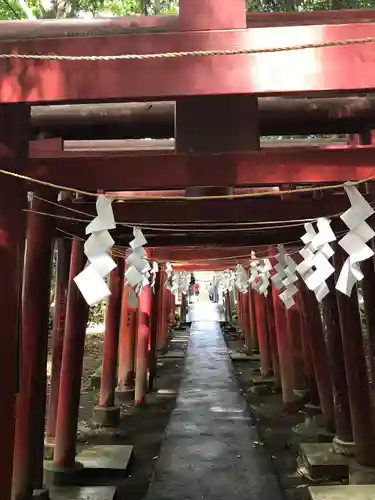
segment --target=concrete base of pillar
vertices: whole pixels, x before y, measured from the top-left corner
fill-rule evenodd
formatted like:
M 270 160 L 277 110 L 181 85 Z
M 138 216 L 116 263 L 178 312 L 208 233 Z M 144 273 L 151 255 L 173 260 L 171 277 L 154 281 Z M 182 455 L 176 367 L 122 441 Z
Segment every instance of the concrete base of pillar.
M 135 388 L 133 387 L 127 387 L 123 388 L 117 387 L 115 390 L 115 398 L 120 402 L 127 402 L 132 401 L 134 400 Z
M 96 478 L 99 473 L 105 472 L 106 475 L 110 473 L 117 476 L 119 474 L 123 479 L 125 473 L 129 472 L 129 471 L 133 457 L 134 447 L 130 445 L 119 445 L 111 444 L 109 445 L 96 445 L 84 447 L 81 452 L 77 455 L 77 459 L 84 467 L 86 477 L 92 477 L 93 474 Z
M 349 461 L 344 456 L 336 454 L 331 443 L 305 443 L 300 445 L 300 450 L 299 461 L 307 470 L 309 476 L 315 480 L 323 479 L 336 480 L 341 480 L 348 479 L 349 475 Z
M 330 486 L 310 486 L 308 489 L 310 498 L 313 500 L 365 500 L 369 499 L 374 498 L 375 494 L 375 485 L 334 485 Z
M 373 485 L 374 491 L 375 496 L 375 467 L 367 467 L 359 465 L 356 461 L 352 461 L 349 472 L 349 484 L 356 485 Z
M 322 410 L 320 406 L 314 405 L 310 403 L 308 403 L 304 406 L 305 412 L 308 416 L 314 417 L 312 416 L 320 415 L 322 414 Z
M 114 500 L 116 492 L 116 487 L 108 486 L 88 486 L 80 487 L 70 487 L 52 488 L 50 495 L 51 500 Z
M 53 458 L 54 450 L 55 446 L 55 442 L 54 438 L 48 437 L 47 437 L 44 442 L 44 458 L 47 460 L 52 460 Z
M 48 489 L 37 489 L 39 490 L 34 490 L 33 493 L 32 499 L 39 500 L 51 500 L 50 493 Z
M 258 395 L 269 394 L 273 392 L 276 386 L 276 379 L 273 377 L 264 377 L 261 375 L 256 375 L 254 374 L 249 382 L 250 387 L 249 388 L 249 392 L 253 393 Z
M 343 441 L 336 436 L 335 436 L 332 443 L 335 453 L 346 456 L 350 457 L 355 455 L 355 443 L 353 442 L 349 442 Z
M 293 432 L 297 434 L 306 442 L 332 443 L 334 435 L 327 430 L 324 425 L 321 421 L 320 415 L 314 416 L 307 415 L 307 416 L 304 422 L 298 424 L 293 428 Z
M 94 409 L 93 418 L 94 422 L 100 426 L 105 427 L 114 428 L 118 427 L 120 419 L 120 408 L 115 406 L 109 407 L 104 407 L 96 406 Z
M 44 473 L 45 481 L 47 485 L 61 486 L 69 486 L 77 484 L 79 482 L 79 478 L 83 471 L 83 466 L 80 462 L 75 462 L 72 466 L 68 467 L 58 467 L 51 461 L 44 461 Z

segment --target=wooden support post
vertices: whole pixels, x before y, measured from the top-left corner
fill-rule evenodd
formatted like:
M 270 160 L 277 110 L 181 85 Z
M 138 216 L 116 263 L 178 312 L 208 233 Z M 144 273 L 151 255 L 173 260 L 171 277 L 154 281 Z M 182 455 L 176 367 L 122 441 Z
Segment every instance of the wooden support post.
M 270 347 L 272 360 L 272 369 L 274 376 L 276 380 L 277 387 L 281 387 L 280 369 L 279 362 L 279 358 L 277 346 L 277 341 L 274 309 L 272 293 L 268 293 L 265 298 L 266 306 L 267 335 Z
M 373 396 L 375 395 L 375 284 L 374 259 L 366 259 L 361 265 L 361 269 L 364 275 L 364 278 L 361 283 L 361 287 L 363 295 L 365 312 L 365 316 L 368 338 L 368 355 L 369 359 L 371 376 Z
M 289 339 L 292 350 L 293 368 L 293 388 L 297 391 L 302 391 L 306 389 L 306 383 L 304 369 L 304 364 L 302 348 L 301 333 L 301 323 L 300 312 L 297 305 L 295 305 L 289 309 L 286 309 L 286 320 Z
M 56 239 L 57 254 L 55 294 L 53 316 L 52 349 L 52 359 L 50 391 L 48 405 L 46 438 L 46 444 L 54 447 L 59 390 L 62 354 L 66 313 L 66 307 L 69 279 L 69 270 L 71 247 L 71 240 L 63 238 Z
M 118 355 L 119 338 L 121 314 L 121 301 L 123 293 L 124 281 L 124 262 L 123 258 L 115 258 L 117 266 L 110 274 L 108 284 L 111 294 L 108 298 L 105 323 L 104 344 L 104 348 L 101 379 L 99 399 L 99 404 L 94 411 L 94 418 L 95 422 L 104 427 L 117 427 L 119 423 L 120 413 L 120 408 L 115 406 L 115 395 Z
M 84 242 L 75 238 L 72 243 L 66 317 L 59 396 L 53 464 L 47 465 L 46 470 L 52 482 L 62 484 L 70 479 L 80 465 L 75 462 L 76 450 L 76 438 L 78 419 L 81 384 L 86 329 L 88 318 L 88 307 L 73 279 L 83 270 L 85 262 L 84 251 Z
M 246 294 L 241 294 L 242 307 L 243 319 L 243 332 L 245 344 L 245 349 L 248 354 L 251 354 L 252 350 L 252 345 L 250 331 L 250 317 L 249 304 L 248 293 L 244 293 Z
M 315 374 L 319 395 L 320 402 L 324 418 L 325 425 L 329 431 L 334 431 L 335 425 L 333 399 L 331 375 L 330 373 L 327 352 L 318 303 L 315 297 L 306 287 L 301 285 L 300 288 L 301 298 L 303 301 L 303 312 L 305 316 L 304 324 L 306 328 L 306 336 L 309 346 Z
M 168 316 L 168 325 L 172 325 L 171 326 L 175 323 L 175 294 L 171 292 L 170 297 L 169 307 Z
M 27 208 L 26 186 L 18 179 L 3 175 L 0 184 L 0 278 L 2 285 L 0 289 L 0 305 L 3 336 L 2 346 L 0 352 L 0 389 L 2 409 L 0 413 L 0 435 L 2 464 L 0 472 L 0 490 L 2 500 L 10 500 L 11 496 L 14 443 L 16 393 L 19 385 L 20 364 L 19 353 L 21 337 L 21 290 L 24 255 L 25 233 L 25 213 L 22 209 Z M 4 162 L 7 170 L 17 173 L 22 173 L 28 158 L 28 151 L 30 112 L 29 106 L 25 104 L 0 104 L 0 160 Z
M 135 310 L 129 307 L 129 297 L 130 287 L 125 284 L 123 291 L 121 309 L 121 328 L 119 344 L 119 354 L 117 380 L 118 386 L 118 393 L 125 391 L 130 391 L 134 393 L 134 384 L 135 372 L 134 368 L 135 348 L 136 327 L 135 324 L 136 314 Z
M 169 325 L 168 321 L 169 311 L 170 307 L 171 293 L 168 289 L 164 288 L 163 306 L 162 319 L 162 329 L 163 347 L 163 351 L 166 351 L 168 347 L 169 335 Z
M 252 348 L 253 352 L 259 352 L 259 347 L 257 327 L 255 307 L 255 294 L 256 292 L 250 288 L 249 289 L 249 308 L 250 326 L 250 330 L 252 341 Z
M 141 292 L 139 298 L 137 340 L 136 355 L 136 367 L 135 390 L 135 405 L 140 406 L 146 404 L 147 382 L 148 360 L 148 351 L 150 328 L 151 298 L 151 291 L 150 286 L 146 286 Z M 166 310 L 166 320 L 168 311 Z
M 229 95 L 181 97 L 176 100 L 175 121 L 176 152 L 189 154 L 196 153 L 211 153 L 241 151 L 259 149 L 259 132 L 258 103 L 255 95 Z M 179 21 L 181 28 L 186 31 L 246 28 L 246 5 L 245 0 L 237 0 L 230 2 L 226 0 L 180 0 L 179 9 Z M 220 108 L 220 120 L 216 113 Z M 194 171 L 195 166 L 191 165 Z
M 232 321 L 232 317 L 231 304 L 230 295 L 229 291 L 225 291 L 227 292 L 224 295 L 225 313 L 225 319 L 227 323 L 231 323 Z
M 188 309 L 187 300 L 187 295 L 182 294 L 181 300 L 180 319 L 180 324 L 182 324 L 186 323 L 187 313 L 187 307 Z M 157 316 L 159 316 L 159 310 L 158 308 Z M 161 294 L 161 289 L 159 292 L 159 297 Z M 160 302 L 160 298 L 158 298 L 158 303 Z
M 350 408 L 351 412 L 353 434 L 355 445 L 355 455 L 358 462 L 362 465 L 370 466 L 375 465 L 375 456 L 373 452 L 375 445 L 375 438 L 367 372 L 359 312 L 357 292 L 355 286 L 350 298 L 338 292 L 337 295 L 337 300 L 344 356 Z M 335 268 L 335 278 L 337 280 L 345 259 L 342 249 L 338 245 L 336 251 L 334 258 Z
M 309 403 L 314 407 L 319 408 L 320 402 L 319 395 L 311 352 L 309 338 L 308 338 L 311 329 L 307 323 L 308 319 L 305 310 L 304 311 L 305 305 L 300 292 L 297 297 L 297 302 L 300 309 L 302 313 L 300 317 L 301 323 L 301 333 L 302 347 L 304 362 L 304 369 L 306 380 L 306 385 L 308 390 L 309 396 Z
M 17 398 L 17 402 L 13 475 L 13 500 L 23 500 L 32 497 L 34 489 L 43 490 L 44 435 L 46 400 L 46 375 L 48 342 L 50 289 L 54 224 L 52 218 L 42 216 L 35 213 L 29 213 L 27 219 L 27 242 L 24 266 L 24 275 L 22 309 L 22 353 L 21 390 Z M 31 209 L 37 212 L 46 212 L 50 210 L 49 205 L 37 198 L 32 198 Z M 47 193 L 43 196 L 50 198 Z M 44 493 L 48 499 L 48 492 Z
M 336 435 L 334 439 L 334 446 L 336 451 L 345 454 L 353 454 L 354 450 L 353 435 L 346 374 L 341 331 L 340 326 L 334 279 L 333 276 L 326 281 L 331 292 L 322 300 L 323 316 L 323 323 L 326 331 L 328 360 L 332 382 Z
M 266 377 L 272 374 L 272 358 L 271 354 L 270 345 L 268 341 L 267 328 L 266 307 L 266 303 L 265 298 L 256 292 L 254 293 L 255 299 L 255 308 L 258 339 L 260 354 L 260 370 L 262 376 Z
M 280 298 L 279 297 L 279 292 L 276 288 L 272 288 L 275 319 L 275 324 L 278 350 L 279 360 L 282 397 L 284 408 L 287 411 L 296 411 L 296 398 L 293 389 L 293 368 L 292 347 L 291 347 L 287 329 L 285 307 Z
M 155 386 L 157 373 L 157 355 L 156 357 L 157 339 L 158 328 L 160 317 L 160 311 L 159 307 L 162 290 L 162 273 L 158 272 L 155 280 L 155 284 L 152 292 L 151 305 L 150 332 L 150 337 L 148 359 L 149 374 L 148 385 L 148 390 L 151 391 L 155 390 Z M 182 295 L 181 316 L 184 308 L 186 312 L 186 296 Z

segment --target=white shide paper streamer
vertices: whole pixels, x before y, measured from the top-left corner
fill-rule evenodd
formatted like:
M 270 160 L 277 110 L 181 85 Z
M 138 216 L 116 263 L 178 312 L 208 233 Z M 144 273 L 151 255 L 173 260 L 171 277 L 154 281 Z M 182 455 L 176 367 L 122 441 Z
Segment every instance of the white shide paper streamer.
M 129 297 L 132 295 L 131 299 L 133 304 L 137 304 L 138 302 L 137 298 L 143 288 L 150 284 L 150 273 L 151 267 L 147 259 L 146 251 L 143 247 L 148 243 L 140 228 L 134 227 L 133 230 L 133 239 L 130 243 L 131 252 L 126 259 L 127 268 L 125 274 L 126 285 L 127 284 L 133 288 L 129 292 Z
M 275 275 L 271 277 L 272 283 L 279 292 L 279 297 L 282 301 L 287 309 L 291 308 L 295 303 L 293 296 L 299 291 L 295 284 L 299 277 L 295 273 L 296 269 L 296 265 L 292 258 L 286 254 L 283 245 L 278 245 L 278 253 L 276 257 L 277 264 L 273 267 L 277 271 Z
M 335 254 L 329 243 L 337 240 L 330 226 L 331 222 L 328 218 L 318 218 L 316 224 L 318 231 L 316 232 L 312 223 L 307 223 L 304 225 L 306 233 L 300 238 L 305 245 L 303 249 L 299 252 L 304 259 L 296 268 L 297 271 L 309 290 L 313 291 L 318 301 L 322 301 L 329 291 L 326 281 L 334 272 L 334 268 L 328 260 Z
M 108 297 L 111 293 L 106 283 L 105 279 L 116 266 L 115 261 L 110 257 L 109 253 L 115 242 L 108 231 L 116 228 L 112 205 L 112 200 L 106 196 L 101 194 L 97 196 L 96 205 L 97 216 L 93 220 L 86 228 L 85 233 L 90 235 L 84 246 L 84 252 L 88 260 L 85 269 L 74 278 L 75 283 L 89 306 L 92 306 Z
M 363 274 L 360 269 L 359 264 L 374 255 L 373 251 L 366 243 L 375 236 L 373 229 L 367 224 L 366 219 L 370 217 L 374 212 L 373 208 L 370 205 L 351 182 L 346 182 L 344 188 L 352 206 L 344 213 L 340 217 L 349 229 L 349 232 L 337 243 L 344 249 L 348 256 L 343 266 L 336 284 L 336 289 L 350 297 L 354 285 L 363 279 Z

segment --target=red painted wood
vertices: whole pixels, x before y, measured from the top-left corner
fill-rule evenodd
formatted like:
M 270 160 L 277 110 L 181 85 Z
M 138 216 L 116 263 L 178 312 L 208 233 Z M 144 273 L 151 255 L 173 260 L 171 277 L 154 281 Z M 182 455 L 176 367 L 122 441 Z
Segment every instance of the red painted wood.
M 351 416 L 356 459 L 359 464 L 372 467 L 375 463 L 375 457 L 373 452 L 375 445 L 375 435 L 373 425 L 373 414 L 370 396 L 367 370 L 364 349 L 357 295 L 354 288 L 350 298 L 340 293 L 336 294 L 344 358 Z M 334 256 L 335 272 L 336 283 L 340 271 L 346 257 L 343 251 L 338 245 Z
M 88 307 L 73 279 L 82 271 L 85 263 L 83 248 L 83 241 L 75 239 L 72 244 L 68 293 L 66 319 L 62 363 L 60 385 L 60 391 L 56 427 L 55 447 L 53 460 L 56 467 L 69 468 L 74 467 L 76 452 L 76 439 L 81 383 L 86 328 L 88 317 Z
M 27 223 L 27 244 L 25 256 L 22 309 L 22 350 L 21 391 L 17 398 L 17 403 L 13 481 L 13 493 L 15 500 L 20 500 L 32 495 L 33 489 L 43 489 L 44 438 L 46 399 L 46 375 L 48 332 L 48 317 L 50 298 L 50 285 L 52 254 L 53 220 L 29 212 Z M 38 199 L 32 199 L 32 209 L 38 211 L 46 211 L 46 204 Z
M 69 278 L 69 270 L 71 247 L 71 240 L 58 237 L 57 242 L 56 288 L 55 291 L 55 301 L 53 317 L 52 354 L 51 381 L 50 392 L 48 404 L 48 410 L 46 434 L 47 438 L 53 439 L 55 437 L 60 378 L 64 334 L 66 313 L 66 308 Z M 50 208 L 45 207 L 48 212 Z
M 293 383 L 294 390 L 304 390 L 306 387 L 306 383 L 304 369 L 304 365 L 300 327 L 301 324 L 300 319 L 300 312 L 297 305 L 295 305 L 289 309 L 286 309 L 286 321 L 289 340 L 292 351 L 292 361 Z
M 129 288 L 126 284 L 123 289 L 121 320 L 121 329 L 119 343 L 118 377 L 118 385 L 120 389 L 133 388 L 134 384 L 135 372 L 134 368 L 136 332 L 135 323 L 136 312 L 129 307 Z
M 124 276 L 124 259 L 116 258 L 117 267 L 110 273 L 108 285 L 111 293 L 108 299 L 105 322 L 104 345 L 102 372 L 99 399 L 99 407 L 113 407 L 115 403 L 116 373 L 117 371 L 118 353 L 121 313 L 121 303 L 123 290 Z
M 17 339 L 20 332 L 22 270 L 24 258 L 25 228 L 25 213 L 21 210 L 27 206 L 27 201 L 25 187 L 18 180 L 7 177 L 3 177 L 0 184 L 0 279 L 3 285 L 0 289 L 0 305 L 3 336 L 2 347 L 0 351 L 0 389 L 2 409 L 0 413 L 0 437 L 1 447 L 0 490 L 2 500 L 11 500 L 11 495 L 16 402 L 17 380 L 20 368 L 17 364 Z M 27 157 L 29 126 L 29 109 L 27 105 L 5 106 L 0 106 L 0 159 L 5 145 L 13 153 L 15 162 L 11 166 L 12 171 L 22 171 Z
M 199 222 L 213 223 L 220 223 L 225 229 L 225 223 L 231 224 L 239 222 L 253 222 L 272 221 L 289 220 L 320 217 L 345 211 L 348 207 L 347 197 L 343 195 L 331 196 L 327 195 L 317 203 L 314 198 L 301 198 L 294 196 L 287 200 L 281 200 L 280 197 L 264 198 L 202 200 L 202 201 L 179 201 L 157 200 L 153 201 L 151 211 L 149 202 L 127 200 L 126 202 L 113 204 L 114 212 L 116 221 L 131 224 L 147 223 L 158 224 L 173 223 L 176 228 L 192 228 L 196 227 L 202 230 L 205 226 Z M 72 203 L 67 206 L 95 216 L 95 199 L 90 203 Z M 57 213 L 62 216 L 77 217 L 81 219 L 81 215 L 60 208 Z M 195 260 L 200 257 L 190 256 Z
M 351 416 L 348 393 L 348 388 L 344 358 L 342 337 L 339 318 L 337 299 L 338 292 L 335 289 L 334 277 L 333 276 L 326 280 L 331 292 L 322 300 L 323 323 L 325 327 L 326 335 L 326 341 L 328 360 L 332 383 L 335 422 L 336 434 L 336 438 L 343 442 L 353 442 L 353 434 Z
M 48 61 L 43 62 L 30 60 L 2 61 L 0 65 L 0 102 L 35 102 L 83 100 L 130 99 L 134 100 L 162 98 L 173 99 L 180 96 L 250 93 L 262 94 L 300 92 L 320 92 L 330 90 L 366 90 L 375 86 L 375 63 L 372 56 L 373 44 L 356 45 L 283 52 L 271 54 L 160 59 L 137 61 L 92 61 L 88 62 Z M 50 53 L 72 55 L 101 55 L 158 53 L 201 50 L 259 49 L 304 44 L 325 43 L 333 41 L 373 36 L 375 23 L 353 23 L 353 24 L 306 26 L 302 29 L 297 26 L 288 26 L 207 32 L 195 32 L 163 33 L 114 36 L 80 37 L 50 39 L 45 43 L 39 40 L 15 41 L 0 44 L 0 53 Z M 123 78 L 131 73 L 132 78 Z
M 246 5 L 245 0 L 233 0 L 229 2 L 226 0 L 180 0 L 179 5 L 179 19 L 180 29 L 184 31 L 214 30 L 229 29 L 239 29 L 246 28 Z
M 341 146 L 342 147 L 312 148 L 271 148 L 247 153 L 200 155 L 176 155 L 172 153 L 135 154 L 96 156 L 92 157 L 81 152 L 72 154 L 64 153 L 53 154 L 54 158 L 30 159 L 25 174 L 35 178 L 86 190 L 102 189 L 115 191 L 137 189 L 147 189 L 184 188 L 188 186 L 222 186 L 275 185 L 286 183 L 344 182 L 350 179 L 354 181 L 366 178 L 375 174 L 374 158 L 375 148 L 368 146 L 353 147 Z
M 160 319 L 160 311 L 159 307 L 163 283 L 162 279 L 163 277 L 160 269 L 156 276 L 154 288 L 152 291 L 151 302 L 150 337 L 148 357 L 149 376 L 148 383 L 148 389 L 152 391 L 155 389 L 157 370 L 157 358 L 156 354 L 157 342 L 158 327 Z
M 276 334 L 275 317 L 273 301 L 272 291 L 269 290 L 267 296 L 265 299 L 266 309 L 267 331 L 267 335 L 270 348 L 271 352 L 272 364 L 272 370 L 278 387 L 281 387 L 280 368 Z
M 147 381 L 148 359 L 148 349 L 150 330 L 151 297 L 151 289 L 148 285 L 141 292 L 139 296 L 139 308 L 138 312 L 139 316 L 138 321 L 136 357 L 135 396 L 134 404 L 138 406 L 146 403 Z
M 272 358 L 270 346 L 268 338 L 267 326 L 266 307 L 266 299 L 255 291 L 254 295 L 255 301 L 255 309 L 257 329 L 259 347 L 260 355 L 260 368 L 262 376 L 267 376 L 271 375 L 272 371 Z

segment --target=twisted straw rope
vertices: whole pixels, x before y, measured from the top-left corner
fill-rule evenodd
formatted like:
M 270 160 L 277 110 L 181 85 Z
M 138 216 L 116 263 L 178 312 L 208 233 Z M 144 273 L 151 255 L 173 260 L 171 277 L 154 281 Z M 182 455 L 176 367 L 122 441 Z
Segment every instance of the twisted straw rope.
M 0 59 L 7 60 L 11 59 L 32 60 L 80 61 L 108 61 L 131 60 L 166 59 L 167 58 L 172 59 L 186 57 L 201 57 L 222 56 L 245 55 L 286 52 L 290 51 L 343 46 L 354 45 L 371 43 L 375 43 L 375 37 L 362 37 L 364 38 L 348 39 L 326 42 L 311 43 L 287 46 L 255 49 L 232 49 L 187 51 L 158 53 L 132 54 L 106 55 L 90 55 L 86 56 L 82 55 L 76 56 L 52 54 L 26 54 L 8 53 L 0 54 Z

